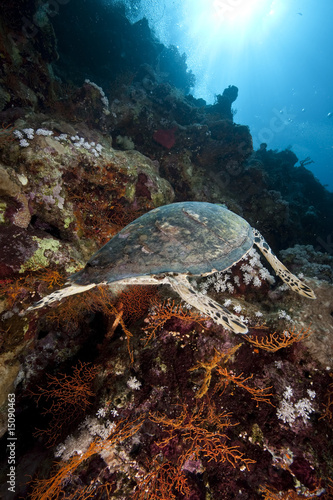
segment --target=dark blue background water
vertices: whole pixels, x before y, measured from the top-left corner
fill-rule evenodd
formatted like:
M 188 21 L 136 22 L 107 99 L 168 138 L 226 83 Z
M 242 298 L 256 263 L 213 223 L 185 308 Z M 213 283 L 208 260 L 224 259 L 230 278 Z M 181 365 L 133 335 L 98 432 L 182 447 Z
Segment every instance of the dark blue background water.
M 197 97 L 201 97 L 213 104 L 215 95 L 220 93 L 229 85 L 236 85 L 239 89 L 239 96 L 233 107 L 236 111 L 235 122 L 250 125 L 255 149 L 263 142 L 267 142 L 268 148 L 279 149 L 291 147 L 301 161 L 308 157 L 314 162 L 307 166 L 328 189 L 333 190 L 333 103 L 332 95 L 333 0 L 139 0 L 126 2 L 128 17 L 134 22 L 146 16 L 159 39 L 166 45 L 175 44 L 181 53 L 186 52 L 188 66 L 196 76 L 196 85 L 192 92 Z M 115 1 L 105 0 L 107 4 Z

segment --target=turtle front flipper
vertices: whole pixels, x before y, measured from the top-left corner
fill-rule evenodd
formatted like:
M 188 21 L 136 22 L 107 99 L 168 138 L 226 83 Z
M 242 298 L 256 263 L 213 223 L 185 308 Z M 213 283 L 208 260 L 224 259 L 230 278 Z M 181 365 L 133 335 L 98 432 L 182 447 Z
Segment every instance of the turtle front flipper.
M 225 328 L 229 329 L 236 333 L 246 334 L 248 332 L 248 328 L 239 319 L 236 315 L 232 314 L 229 310 L 212 299 L 192 287 L 188 281 L 185 275 L 178 275 L 173 277 L 168 277 L 169 283 L 175 292 L 179 294 L 182 299 L 200 311 L 206 316 L 210 317 L 217 323 L 221 325 Z
M 271 265 L 276 273 L 291 289 L 299 294 L 308 298 L 315 299 L 316 297 L 312 289 L 305 284 L 287 269 L 279 260 L 274 254 L 269 246 L 261 234 L 257 230 L 253 230 L 254 236 L 254 242 L 259 249 Z

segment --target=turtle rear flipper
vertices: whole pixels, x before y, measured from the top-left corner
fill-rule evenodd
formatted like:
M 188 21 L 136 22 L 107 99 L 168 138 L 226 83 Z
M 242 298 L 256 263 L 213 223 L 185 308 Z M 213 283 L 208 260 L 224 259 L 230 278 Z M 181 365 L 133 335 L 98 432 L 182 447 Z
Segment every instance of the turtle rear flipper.
M 261 234 L 257 230 L 253 230 L 254 236 L 254 242 L 270 264 L 273 268 L 276 274 L 294 291 L 307 298 L 316 299 L 316 297 L 312 289 L 309 287 L 293 274 L 284 266 L 274 254 L 269 246 Z
M 169 277 L 169 282 L 174 291 L 186 302 L 202 312 L 206 316 L 210 317 L 217 323 L 221 325 L 225 328 L 229 329 L 236 333 L 246 334 L 248 330 L 247 326 L 241 322 L 237 316 L 233 314 L 226 308 L 207 296 L 201 293 L 190 285 L 185 275 L 178 275 L 175 277 Z
M 61 289 L 55 291 L 35 303 L 26 310 L 25 313 L 28 313 L 34 310 L 39 309 L 43 307 L 59 301 L 66 297 L 84 292 L 96 286 L 96 284 L 94 283 L 86 285 L 80 285 L 73 283 L 68 286 Z

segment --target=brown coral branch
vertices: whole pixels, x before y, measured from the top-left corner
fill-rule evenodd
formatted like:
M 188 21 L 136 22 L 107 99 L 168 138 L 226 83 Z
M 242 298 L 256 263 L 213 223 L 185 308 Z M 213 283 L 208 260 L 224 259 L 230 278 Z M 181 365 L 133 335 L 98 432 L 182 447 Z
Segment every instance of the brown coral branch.
M 65 428 L 74 421 L 77 421 L 85 412 L 87 408 L 91 403 L 91 399 L 94 394 L 91 389 L 92 383 L 98 371 L 97 366 L 92 366 L 87 363 L 80 363 L 73 369 L 73 375 L 69 375 L 60 373 L 56 375 L 47 375 L 47 382 L 45 387 L 38 386 L 36 392 L 30 391 L 31 395 L 35 397 L 38 406 L 41 399 L 52 402 L 48 408 L 44 408 L 42 414 L 52 416 L 48 428 L 44 430 L 37 429 L 36 436 L 45 436 L 47 439 L 46 443 L 50 446 L 54 445 L 61 436 Z
M 145 327 L 146 339 L 146 346 L 152 338 L 155 338 L 158 331 L 162 330 L 166 322 L 172 318 L 177 318 L 185 322 L 196 323 L 206 329 L 205 323 L 209 318 L 203 316 L 199 313 L 187 309 L 180 304 L 176 304 L 174 300 L 168 299 L 162 302 L 155 299 L 151 304 L 151 311 L 149 315 L 146 319 L 147 326 Z

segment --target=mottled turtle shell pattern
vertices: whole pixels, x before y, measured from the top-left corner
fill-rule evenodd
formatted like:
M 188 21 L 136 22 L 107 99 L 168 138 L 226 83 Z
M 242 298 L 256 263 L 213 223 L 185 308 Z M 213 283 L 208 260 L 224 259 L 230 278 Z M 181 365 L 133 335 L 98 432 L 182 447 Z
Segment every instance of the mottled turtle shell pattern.
M 220 205 L 202 202 L 181 202 L 156 208 L 140 217 L 125 227 L 97 252 L 89 260 L 84 269 L 70 277 L 70 281 L 80 285 L 85 285 L 91 283 L 110 283 L 133 277 L 175 273 L 193 275 L 202 275 L 225 270 L 241 259 L 253 246 L 254 238 L 252 228 L 244 219 Z

